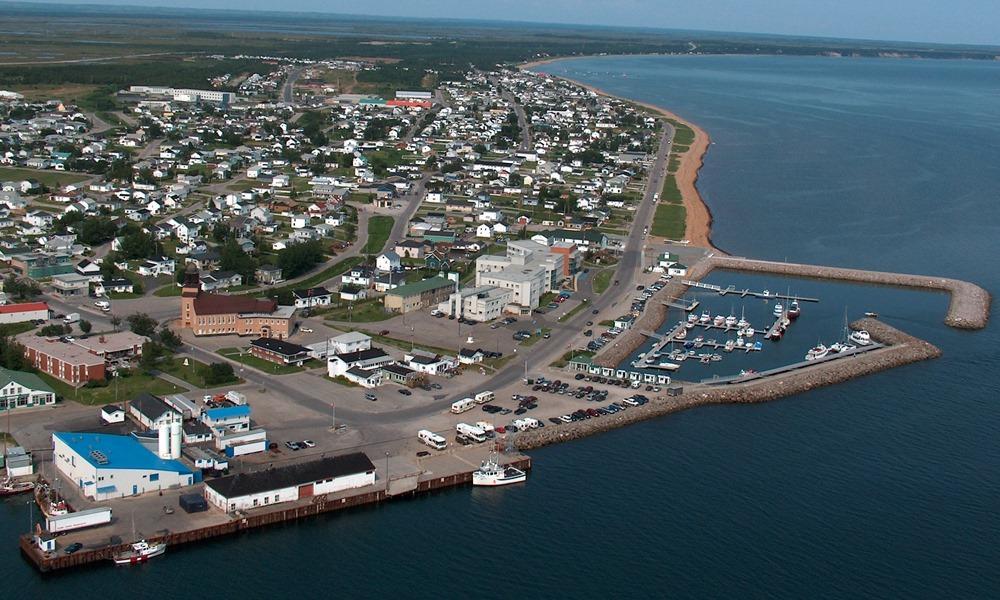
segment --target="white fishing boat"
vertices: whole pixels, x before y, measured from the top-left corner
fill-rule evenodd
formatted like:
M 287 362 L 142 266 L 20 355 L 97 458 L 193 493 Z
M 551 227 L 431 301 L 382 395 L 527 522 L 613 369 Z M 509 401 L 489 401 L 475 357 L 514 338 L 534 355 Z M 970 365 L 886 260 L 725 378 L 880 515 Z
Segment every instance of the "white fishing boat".
M 656 368 L 665 370 L 674 371 L 680 368 L 679 364 L 663 361 L 655 365 Z
M 749 338 L 754 336 L 756 332 L 754 328 L 750 326 L 748 326 L 744 331 L 744 336 Z
M 733 314 L 729 314 L 725 319 L 724 323 L 727 328 L 733 328 L 737 323 L 737 318 Z
M 721 315 L 716 315 L 713 320 L 713 324 L 714 326 L 719 327 L 723 326 L 725 322 L 725 316 Z
M 127 565 L 143 563 L 154 557 L 164 554 L 167 546 L 164 542 L 158 542 L 150 543 L 143 539 L 131 544 L 129 549 L 113 555 L 112 559 L 116 565 Z
M 869 332 L 866 330 L 859 330 L 851 333 L 849 337 L 850 341 L 860 346 L 866 346 L 871 344 L 871 338 Z
M 829 353 L 829 349 L 824 345 L 820 343 L 816 346 L 810 349 L 805 356 L 805 360 L 810 361 L 826 357 Z
M 512 484 L 526 481 L 526 473 L 522 470 L 509 465 L 505 466 L 499 464 L 499 457 L 494 451 L 481 463 L 480 468 L 473 472 L 473 486 L 499 486 Z
M 798 300 L 793 300 L 789 306 L 788 313 L 788 317 L 793 320 L 798 318 L 801 313 L 801 309 Z
M 704 310 L 699 318 L 699 322 L 703 324 L 707 324 L 711 322 L 712 318 L 708 310 Z
M 680 329 L 675 336 L 676 341 L 677 340 L 683 340 L 686 338 L 687 334 L 687 330 L 685 329 Z
M 728 340 L 725 345 L 724 350 L 726 352 L 731 352 L 734 350 L 736 343 L 732 340 Z
M 783 315 L 784 309 L 783 305 L 780 302 L 775 304 L 772 311 L 774 316 L 779 317 Z
M 0 481 L 0 497 L 15 495 L 32 491 L 35 487 L 35 483 L 28 481 L 15 481 L 9 478 Z
M 687 322 L 691 324 L 693 324 L 697 322 L 699 318 L 698 315 L 692 312 L 692 313 L 688 314 L 687 318 Z

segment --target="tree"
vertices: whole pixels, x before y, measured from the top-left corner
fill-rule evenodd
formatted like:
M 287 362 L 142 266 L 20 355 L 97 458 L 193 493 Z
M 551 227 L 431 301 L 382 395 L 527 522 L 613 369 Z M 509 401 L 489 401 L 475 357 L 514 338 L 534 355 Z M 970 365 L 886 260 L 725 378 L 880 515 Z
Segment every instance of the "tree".
M 242 275 L 244 283 L 248 284 L 253 282 L 258 264 L 257 260 L 243 251 L 235 239 L 229 239 L 222 247 L 220 251 L 220 268 L 223 270 L 236 272 Z
M 71 332 L 71 327 L 61 324 L 55 323 L 53 324 L 47 325 L 38 330 L 39 331 L 35 334 L 41 337 L 58 337 Z
M 228 363 L 220 363 L 216 362 L 201 368 L 201 375 L 207 387 L 210 387 L 231 382 L 237 380 L 232 365 Z
M 92 329 L 92 323 L 87 320 L 80 320 L 78 325 L 80 329 L 84 336 L 88 335 Z
M 169 350 L 175 351 L 183 345 L 183 342 L 179 335 L 172 330 L 166 327 L 162 327 L 160 330 L 158 335 L 160 343 Z
M 117 258 L 114 254 L 110 253 L 101 261 L 100 268 L 102 278 L 107 279 L 112 279 L 118 276 L 121 272 L 116 263 Z
M 110 318 L 110 322 L 113 328 L 116 333 L 119 329 L 119 328 L 122 323 L 122 319 L 116 315 L 112 315 Z
M 286 279 L 290 279 L 308 271 L 323 259 L 322 244 L 315 240 L 290 246 L 278 252 L 277 257 L 277 264 L 282 270 L 283 275 Z
M 157 321 L 145 313 L 135 313 L 130 315 L 126 319 L 129 325 L 130 329 L 133 333 L 147 337 L 152 337 L 155 333 L 157 325 Z
M 126 260 L 142 258 L 148 258 L 155 255 L 157 251 L 157 244 L 155 238 L 151 235 L 140 230 L 124 235 L 120 241 L 120 256 Z
M 231 231 L 227 224 L 221 221 L 219 221 L 213 225 L 211 234 L 214 241 L 221 243 L 226 241 L 231 236 Z
M 26 370 L 33 369 L 32 365 L 26 359 L 24 353 L 24 347 L 11 336 L 4 335 L 0 337 L 0 364 L 7 369 L 16 370 Z

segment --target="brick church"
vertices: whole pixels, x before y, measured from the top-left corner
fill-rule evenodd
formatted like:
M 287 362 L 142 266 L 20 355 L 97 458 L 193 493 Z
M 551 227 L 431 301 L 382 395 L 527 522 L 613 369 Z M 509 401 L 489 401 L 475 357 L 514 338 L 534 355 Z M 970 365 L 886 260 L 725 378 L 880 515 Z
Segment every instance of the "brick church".
M 280 306 L 273 300 L 256 298 L 246 295 L 225 295 L 206 292 L 201 289 L 198 271 L 192 267 L 185 274 L 181 298 L 181 327 L 191 329 L 196 336 L 237 334 L 235 335 L 284 339 L 290 335 L 295 308 L 291 306 Z

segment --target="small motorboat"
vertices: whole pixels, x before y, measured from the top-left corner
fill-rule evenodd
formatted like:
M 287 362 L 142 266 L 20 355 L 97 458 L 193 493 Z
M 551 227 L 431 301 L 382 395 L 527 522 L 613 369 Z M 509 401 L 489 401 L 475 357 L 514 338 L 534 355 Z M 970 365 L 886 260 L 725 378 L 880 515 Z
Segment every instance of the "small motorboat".
M 878 313 L 874 312 L 865 312 L 864 315 L 869 318 L 878 318 Z
M 871 344 L 871 338 L 869 332 L 866 330 L 859 330 L 851 333 L 849 337 L 850 341 L 860 346 L 866 346 Z

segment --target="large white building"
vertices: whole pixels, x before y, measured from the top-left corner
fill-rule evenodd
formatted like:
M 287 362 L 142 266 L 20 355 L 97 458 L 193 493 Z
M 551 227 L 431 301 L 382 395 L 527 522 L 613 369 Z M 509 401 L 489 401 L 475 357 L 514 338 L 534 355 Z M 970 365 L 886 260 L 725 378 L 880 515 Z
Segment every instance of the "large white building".
M 200 480 L 200 473 L 196 473 L 177 460 L 162 458 L 131 436 L 126 436 L 90 433 L 54 432 L 53 437 L 53 462 L 63 477 L 79 487 L 84 496 L 93 500 L 99 500 L 138 495 L 159 490 L 192 485 Z
M 489 321 L 500 317 L 503 313 L 506 306 L 514 301 L 514 294 L 511 289 L 489 286 L 482 286 L 463 289 L 451 295 L 447 301 L 441 303 L 437 309 L 446 314 L 481 322 Z
M 205 496 L 208 503 L 226 512 L 232 512 L 283 503 L 345 490 L 374 485 L 376 467 L 366 454 L 358 452 L 314 461 L 259 471 L 239 474 L 209 480 L 205 487 Z
M 512 302 L 520 306 L 523 312 L 538 308 L 542 295 L 557 288 L 564 275 L 564 254 L 551 251 L 549 247 L 530 240 L 513 240 L 508 242 L 506 256 L 485 255 L 478 258 L 476 262 L 476 287 L 491 286 L 507 289 L 513 292 Z
M 209 90 L 185 89 L 160 86 L 140 86 L 134 85 L 129 88 L 130 93 L 154 96 L 167 96 L 176 101 L 183 102 L 212 102 L 226 105 L 231 104 L 237 96 L 232 92 Z

